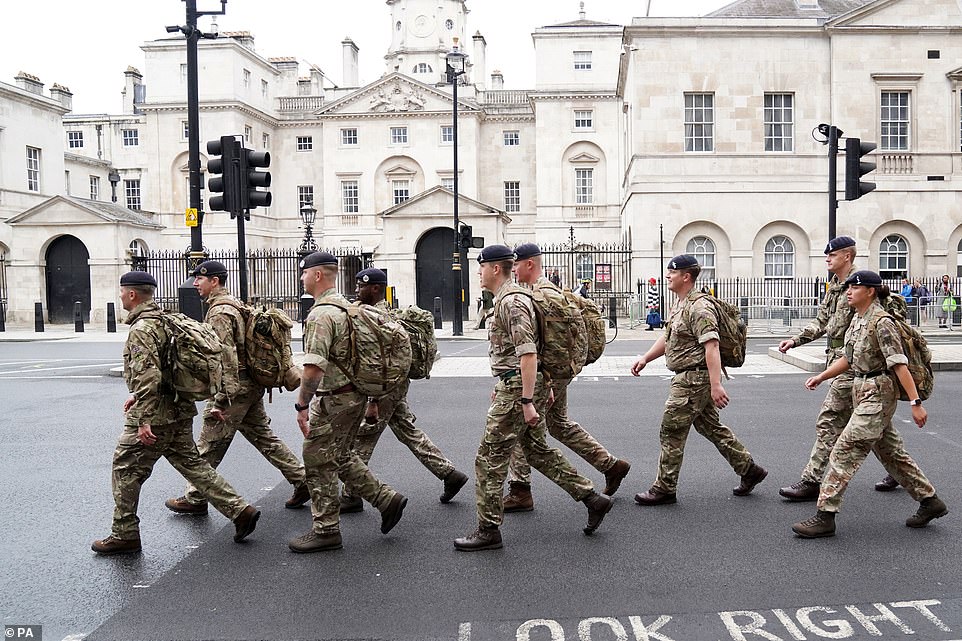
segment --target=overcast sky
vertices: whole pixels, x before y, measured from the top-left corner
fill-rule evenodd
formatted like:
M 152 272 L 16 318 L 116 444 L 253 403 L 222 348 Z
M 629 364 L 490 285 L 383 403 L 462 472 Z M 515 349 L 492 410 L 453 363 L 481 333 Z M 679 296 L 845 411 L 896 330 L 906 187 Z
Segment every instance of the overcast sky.
M 184 0 L 30 0 L 4 2 L 0 22 L 0 81 L 12 85 L 19 70 L 38 76 L 45 85 L 45 94 L 54 82 L 65 85 L 74 93 L 74 113 L 120 113 L 124 71 L 129 64 L 144 72 L 143 42 L 168 36 L 163 27 L 185 23 Z M 363 85 L 376 80 L 385 71 L 383 58 L 391 39 L 390 9 L 383 0 L 228 0 L 226 15 L 217 17 L 220 31 L 250 31 L 254 35 L 256 52 L 265 57 L 292 56 L 304 63 L 315 63 L 338 84 L 341 80 L 341 39 L 351 37 L 360 48 L 360 80 Z M 502 70 L 506 88 L 526 88 L 534 86 L 533 51 L 530 33 L 538 27 L 578 19 L 579 0 L 467 0 L 469 36 L 480 30 L 487 42 L 487 71 Z M 649 0 L 585 0 L 586 18 L 628 25 L 632 17 L 645 15 Z M 731 0 L 650 0 L 650 16 L 699 16 L 728 4 Z M 199 10 L 219 10 L 220 0 L 197 0 Z M 210 17 L 201 18 L 201 29 L 209 30 Z M 145 77 L 149 95 L 151 78 Z

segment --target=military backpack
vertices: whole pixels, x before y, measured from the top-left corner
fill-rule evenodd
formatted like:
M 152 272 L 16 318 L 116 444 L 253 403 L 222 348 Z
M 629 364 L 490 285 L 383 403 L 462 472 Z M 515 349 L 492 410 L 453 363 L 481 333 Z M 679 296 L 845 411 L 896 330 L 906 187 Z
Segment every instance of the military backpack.
M 161 361 L 165 371 L 165 381 L 171 385 L 177 399 L 199 401 L 212 398 L 222 389 L 223 371 L 222 357 L 223 345 L 215 332 L 210 326 L 190 318 L 180 313 L 163 311 L 159 313 L 146 313 L 140 318 L 160 318 L 168 335 L 161 356 Z
M 393 319 L 387 311 L 373 306 L 359 303 L 348 305 L 332 301 L 325 301 L 317 304 L 335 307 L 347 313 L 349 347 L 347 362 L 330 359 L 362 394 L 375 397 L 380 397 L 392 391 L 408 377 L 412 359 L 411 342 L 408 333 L 399 321 Z
M 434 319 L 432 313 L 415 306 L 390 311 L 391 315 L 402 325 L 409 335 L 412 357 L 408 378 L 416 380 L 423 379 L 429 379 L 432 368 L 438 357 L 438 346 L 434 331 Z
M 280 309 L 264 306 L 260 308 L 252 307 L 234 299 L 227 298 L 216 302 L 213 306 L 226 304 L 240 311 L 245 324 L 243 348 L 249 376 L 256 383 L 268 389 L 279 388 L 294 392 L 300 385 L 301 369 L 293 363 L 291 344 L 291 331 L 293 324 L 287 314 Z
M 740 312 L 739 308 L 710 294 L 700 293 L 692 299 L 707 298 L 712 305 L 718 319 L 719 333 L 719 349 L 722 367 L 740 367 L 745 363 L 747 344 L 747 326 Z
M 564 294 L 567 300 L 574 303 L 579 309 L 585 326 L 587 345 L 587 353 L 585 365 L 591 364 L 597 361 L 603 353 L 606 343 L 606 322 L 597 304 L 592 300 L 578 295 L 566 290 Z
M 925 338 L 918 330 L 907 323 L 904 318 L 893 315 L 889 310 L 889 304 L 886 299 L 883 303 L 884 312 L 876 315 L 870 322 L 868 330 L 870 334 L 876 335 L 876 326 L 880 318 L 887 317 L 892 319 L 898 332 L 902 345 L 904 353 L 908 361 L 907 366 L 916 386 L 919 398 L 925 400 L 929 398 L 934 388 L 934 374 L 931 364 L 932 355 Z M 902 387 L 897 377 L 891 377 L 898 383 L 899 395 L 899 400 L 906 401 L 913 400 Z

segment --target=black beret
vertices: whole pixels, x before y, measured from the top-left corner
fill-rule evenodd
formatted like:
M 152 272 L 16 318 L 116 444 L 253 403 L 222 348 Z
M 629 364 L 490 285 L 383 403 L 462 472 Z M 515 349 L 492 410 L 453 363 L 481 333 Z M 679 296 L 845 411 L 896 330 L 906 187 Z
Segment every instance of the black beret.
M 338 259 L 329 252 L 320 251 L 309 254 L 300 262 L 300 266 L 302 269 L 306 269 L 323 265 L 338 265 Z
M 228 272 L 226 266 L 221 262 L 213 260 L 209 260 L 199 264 L 190 275 L 195 276 L 226 276 Z
M 144 271 L 131 271 L 122 275 L 120 279 L 120 286 L 133 286 L 146 285 L 156 287 L 157 283 L 154 277 L 150 274 Z
M 517 246 L 514 251 L 517 260 L 524 260 L 542 255 L 540 248 L 537 244 L 528 242 L 530 243 L 523 243 Z
M 505 245 L 496 244 L 484 247 L 476 259 L 480 263 L 495 262 L 509 260 L 514 260 L 515 256 L 513 251 Z
M 698 266 L 698 262 L 693 255 L 686 254 L 679 255 L 671 259 L 667 265 L 666 269 L 671 270 L 680 270 Z
M 356 278 L 357 282 L 363 284 L 374 284 L 387 285 L 387 279 L 386 275 L 382 270 L 375 268 L 367 268 L 357 273 Z
M 853 247 L 856 245 L 856 241 L 852 238 L 848 236 L 839 236 L 829 241 L 824 251 L 826 255 L 834 251 L 849 247 Z
M 860 270 L 850 275 L 845 281 L 845 285 L 858 285 L 870 287 L 881 287 L 883 284 L 882 280 L 879 274 L 868 270 Z

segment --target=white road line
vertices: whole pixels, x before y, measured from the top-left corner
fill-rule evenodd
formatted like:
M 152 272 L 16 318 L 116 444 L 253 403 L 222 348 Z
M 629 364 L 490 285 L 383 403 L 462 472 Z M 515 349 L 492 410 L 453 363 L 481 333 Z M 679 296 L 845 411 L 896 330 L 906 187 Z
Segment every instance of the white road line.
M 115 367 L 122 366 L 122 363 L 111 362 L 113 363 L 99 363 L 83 365 L 43 368 L 35 368 L 6 371 L 0 372 L 0 376 L 11 374 L 37 373 L 40 372 L 81 369 L 86 369 L 104 367 Z

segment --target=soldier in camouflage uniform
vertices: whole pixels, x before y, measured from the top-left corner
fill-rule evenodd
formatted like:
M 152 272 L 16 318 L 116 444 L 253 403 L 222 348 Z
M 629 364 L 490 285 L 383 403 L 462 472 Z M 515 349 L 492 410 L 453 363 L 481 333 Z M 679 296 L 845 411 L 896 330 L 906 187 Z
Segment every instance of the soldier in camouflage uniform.
M 285 502 L 286 508 L 299 508 L 310 499 L 303 466 L 291 450 L 270 428 L 270 419 L 266 413 L 263 400 L 265 389 L 251 379 L 248 373 L 245 348 L 246 326 L 245 319 L 239 307 L 241 303 L 231 296 L 224 286 L 227 276 L 226 267 L 221 262 L 212 260 L 201 263 L 194 271 L 194 286 L 209 307 L 204 321 L 212 327 L 224 346 L 225 364 L 222 390 L 208 402 L 204 412 L 204 423 L 197 443 L 199 454 L 216 469 L 224 457 L 235 435 L 238 431 L 295 487 L 292 497 Z M 195 487 L 188 484 L 184 496 L 167 500 L 165 505 L 174 512 L 192 514 L 204 514 L 208 511 L 206 497 Z
M 504 245 L 491 245 L 483 249 L 478 257 L 481 287 L 495 294 L 495 310 L 488 327 L 490 345 L 489 354 L 493 375 L 499 379 L 493 392 L 483 437 L 475 460 L 478 530 L 467 536 L 454 540 L 456 550 L 472 551 L 502 548 L 500 526 L 503 520 L 502 492 L 513 445 L 520 441 L 527 460 L 539 471 L 564 489 L 573 499 L 583 502 L 588 509 L 588 522 L 583 532 L 589 535 L 595 531 L 612 505 L 611 498 L 594 491 L 590 480 L 580 475 L 559 450 L 546 445 L 546 424 L 538 409 L 547 407 L 549 389 L 538 367 L 538 332 L 533 304 L 528 296 L 512 292 L 513 251 Z
M 607 449 L 577 423 L 569 418 L 567 391 L 572 379 L 552 378 L 551 385 L 555 401 L 544 411 L 548 433 L 572 450 L 605 476 L 606 486 L 603 493 L 611 497 L 617 490 L 630 469 L 630 463 L 612 456 Z M 533 499 L 530 486 L 531 470 L 525 458 L 520 444 L 516 444 L 512 452 L 509 468 L 509 492 L 504 498 L 504 512 L 529 511 L 533 509 Z M 535 243 L 524 243 L 515 248 L 516 261 L 513 269 L 519 283 L 536 289 L 540 287 L 559 289 L 543 276 L 541 250 Z
M 389 426 L 399 441 L 408 447 L 418 460 L 443 483 L 443 491 L 440 497 L 442 503 L 449 503 L 467 482 L 468 476 L 457 470 L 423 431 L 414 424 L 415 418 L 407 401 L 410 379 L 405 379 L 399 387 L 377 401 L 378 417 L 371 422 L 366 421 L 360 426 L 354 445 L 354 450 L 366 464 L 370 461 L 379 439 L 385 428 Z M 380 307 L 386 311 L 390 309 L 384 298 L 388 279 L 382 269 L 368 268 L 356 274 L 357 298 L 360 303 Z M 363 500 L 345 492 L 340 497 L 340 514 L 363 511 Z
M 835 517 L 848 484 L 870 451 L 874 452 L 886 469 L 920 505 L 916 513 L 906 520 L 906 525 L 915 528 L 925 527 L 930 521 L 948 513 L 947 507 L 936 495 L 935 489 L 905 450 L 902 438 L 892 421 L 900 394 L 898 384 L 910 397 L 913 421 L 921 428 L 926 424 L 927 415 L 908 367 L 899 330 L 878 301 L 890 295 L 878 274 L 870 271 L 857 271 L 846 279 L 848 304 L 857 312 L 845 336 L 844 355 L 825 371 L 806 380 L 806 388 L 813 390 L 822 382 L 851 368 L 854 374 L 852 391 L 854 410 L 831 452 L 827 474 L 821 483 L 816 515 L 810 519 L 794 524 L 792 530 L 801 537 L 810 539 L 835 535 Z
M 168 369 L 163 354 L 168 336 L 159 306 L 152 300 L 157 283 L 151 275 L 141 271 L 131 271 L 120 278 L 120 296 L 130 328 L 124 351 L 124 377 L 131 396 L 124 402 L 125 426 L 113 456 L 112 483 L 115 506 L 111 535 L 93 542 L 92 549 L 99 554 L 106 555 L 140 551 L 141 547 L 137 510 L 141 486 L 150 475 L 157 460 L 162 456 L 179 472 L 206 495 L 217 510 L 233 521 L 235 528 L 234 540 L 238 543 L 254 531 L 260 512 L 241 498 L 230 484 L 199 456 L 193 440 L 192 421 L 197 412 L 194 401 L 179 399 L 162 374 Z
M 667 320 L 667 330 L 644 355 L 633 364 L 631 371 L 635 377 L 651 361 L 665 355 L 667 368 L 674 372 L 660 430 L 661 451 L 657 479 L 648 491 L 635 495 L 635 502 L 648 506 L 675 503 L 678 479 L 683 459 L 686 440 L 692 426 L 713 444 L 741 478 L 740 484 L 731 491 L 737 496 L 747 496 L 767 475 L 767 471 L 754 462 L 749 452 L 728 427 L 720 423 L 718 410 L 728 406 L 729 398 L 721 382 L 722 372 L 719 348 L 719 320 L 710 301 L 695 291 L 694 284 L 701 270 L 697 261 L 692 255 L 679 255 L 667 264 L 666 279 L 669 289 L 679 297 Z
M 331 301 L 344 305 L 351 304 L 335 290 L 338 275 L 337 258 L 327 252 L 313 252 L 301 261 L 303 290 L 316 299 L 306 321 L 304 371 L 295 407 L 298 425 L 304 435 L 303 456 L 307 481 L 311 493 L 313 524 L 312 531 L 288 542 L 291 551 L 305 553 L 342 548 L 339 519 L 338 476 L 344 482 L 349 493 L 365 499 L 382 513 L 381 532 L 387 534 L 399 521 L 408 499 L 376 478 L 364 462 L 352 449 L 367 403 L 367 397 L 360 393 L 336 364 L 348 365 L 350 352 L 349 320 L 343 310 L 323 303 Z

